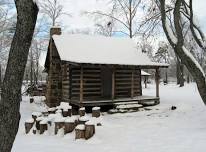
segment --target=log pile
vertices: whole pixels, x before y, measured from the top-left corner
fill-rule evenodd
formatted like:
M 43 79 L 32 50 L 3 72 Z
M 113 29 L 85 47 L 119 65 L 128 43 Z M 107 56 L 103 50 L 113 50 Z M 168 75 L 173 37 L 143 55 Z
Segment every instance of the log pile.
M 86 140 L 91 138 L 95 133 L 95 126 L 98 126 L 99 122 L 95 120 L 98 120 L 101 114 L 100 113 L 100 107 L 96 107 L 92 108 L 92 117 L 86 114 L 85 108 L 83 107 L 78 110 L 79 111 L 79 115 L 72 115 L 72 107 L 67 103 L 62 103 L 58 106 L 53 108 L 47 108 L 49 109 L 42 111 L 44 112 L 33 112 L 32 114 L 32 118 L 28 119 L 25 123 L 25 130 L 26 134 L 30 133 L 37 134 L 45 134 L 45 132 L 55 134 L 55 135 L 60 134 L 60 130 L 63 131 L 63 135 L 65 135 L 74 131 L 75 131 L 75 139 L 82 139 L 80 138 L 86 139 Z

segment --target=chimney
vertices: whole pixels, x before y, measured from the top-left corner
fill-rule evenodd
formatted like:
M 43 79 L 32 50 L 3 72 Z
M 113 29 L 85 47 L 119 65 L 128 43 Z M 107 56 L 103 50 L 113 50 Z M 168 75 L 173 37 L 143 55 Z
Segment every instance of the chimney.
M 54 35 L 61 35 L 61 28 L 59 27 L 52 27 L 50 30 L 50 36 L 52 37 Z

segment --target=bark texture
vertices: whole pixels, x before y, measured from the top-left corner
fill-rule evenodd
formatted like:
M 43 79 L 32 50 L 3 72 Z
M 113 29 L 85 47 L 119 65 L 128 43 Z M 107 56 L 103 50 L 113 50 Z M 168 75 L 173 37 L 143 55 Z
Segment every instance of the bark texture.
M 20 107 L 21 92 L 21 88 L 25 67 L 27 60 L 29 49 L 31 42 L 36 22 L 38 12 L 38 8 L 36 4 L 31 0 L 15 0 L 15 4 L 17 9 L 17 22 L 16 29 L 11 46 L 5 76 L 3 81 L 2 92 L 2 98 L 0 102 L 0 152 L 10 152 L 18 130 L 20 117 L 19 107 Z

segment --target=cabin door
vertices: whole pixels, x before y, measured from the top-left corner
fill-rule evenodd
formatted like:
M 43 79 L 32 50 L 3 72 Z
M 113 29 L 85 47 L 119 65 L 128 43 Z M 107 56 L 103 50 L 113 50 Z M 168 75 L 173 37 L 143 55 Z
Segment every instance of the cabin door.
M 102 97 L 105 99 L 111 99 L 112 95 L 112 69 L 108 67 L 102 67 L 101 72 L 102 88 Z

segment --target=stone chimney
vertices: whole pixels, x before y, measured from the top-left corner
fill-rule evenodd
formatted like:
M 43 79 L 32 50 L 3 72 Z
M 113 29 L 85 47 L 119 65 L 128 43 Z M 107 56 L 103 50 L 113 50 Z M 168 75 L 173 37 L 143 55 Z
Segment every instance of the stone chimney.
M 50 30 L 50 36 L 52 37 L 54 35 L 61 35 L 61 28 L 59 27 L 52 27 Z

